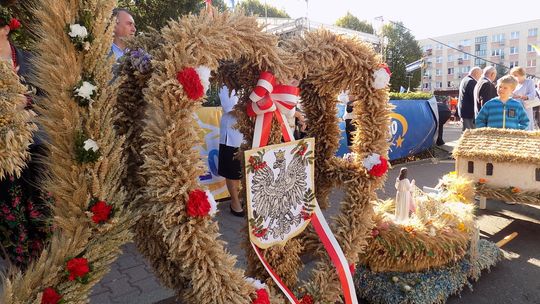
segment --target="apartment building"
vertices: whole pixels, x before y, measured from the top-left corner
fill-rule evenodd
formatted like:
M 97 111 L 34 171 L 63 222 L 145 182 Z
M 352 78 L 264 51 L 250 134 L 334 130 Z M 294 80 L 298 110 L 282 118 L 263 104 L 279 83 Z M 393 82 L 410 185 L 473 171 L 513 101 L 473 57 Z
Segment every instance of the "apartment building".
M 540 27 L 540 19 L 530 21 L 477 30 L 437 37 L 419 41 L 420 45 L 424 51 L 424 66 L 421 86 L 423 91 L 457 91 L 462 78 L 466 76 L 469 70 L 474 66 L 495 65 L 485 60 L 504 65 L 509 68 L 516 66 L 522 66 L 530 76 L 540 79 L 540 55 L 534 46 L 540 47 L 539 31 Z

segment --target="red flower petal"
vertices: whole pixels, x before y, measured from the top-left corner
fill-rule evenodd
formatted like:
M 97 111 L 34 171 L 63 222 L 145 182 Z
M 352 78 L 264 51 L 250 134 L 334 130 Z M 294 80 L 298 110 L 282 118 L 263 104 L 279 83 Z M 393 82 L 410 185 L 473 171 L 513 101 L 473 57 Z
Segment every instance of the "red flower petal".
M 388 163 L 386 159 L 384 157 L 380 156 L 380 164 L 375 165 L 369 172 L 369 174 L 373 176 L 380 177 L 384 175 L 387 172 L 388 168 Z
M 195 69 L 191 67 L 188 67 L 179 72 L 178 72 L 176 77 L 179 82 L 183 87 L 186 94 L 191 100 L 196 100 L 204 96 L 204 89 L 198 74 Z
M 257 298 L 253 300 L 252 304 L 270 304 L 269 296 L 266 290 L 267 289 L 261 288 L 256 291 L 257 295 Z
M 62 296 L 58 294 L 56 290 L 50 287 L 44 289 L 42 295 L 41 304 L 57 304 L 62 298 Z
M 67 262 L 67 270 L 69 273 L 69 280 L 72 281 L 76 279 L 77 278 L 81 278 L 83 277 L 90 271 L 87 259 L 85 258 L 73 258 Z
M 93 222 L 97 224 L 103 223 L 109 220 L 111 211 L 112 210 L 112 206 L 103 201 L 99 201 L 93 205 L 90 209 L 90 210 L 93 214 L 92 219 Z
M 187 212 L 189 216 L 196 217 L 203 217 L 209 214 L 211 207 L 207 196 L 205 192 L 199 189 L 195 189 L 189 193 L 189 197 L 187 203 Z
M 18 30 L 16 29 L 20 28 L 21 24 L 19 20 L 15 18 L 12 18 L 10 21 L 9 25 L 8 25 L 10 29 L 10 30 L 14 31 L 12 30 Z

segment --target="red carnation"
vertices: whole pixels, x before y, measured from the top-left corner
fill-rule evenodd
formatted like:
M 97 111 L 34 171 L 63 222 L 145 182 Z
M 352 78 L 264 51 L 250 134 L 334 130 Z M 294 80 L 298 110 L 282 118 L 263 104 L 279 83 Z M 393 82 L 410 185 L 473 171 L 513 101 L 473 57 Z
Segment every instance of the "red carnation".
M 67 270 L 69 274 L 69 280 L 72 281 L 78 278 L 83 278 L 90 270 L 87 259 L 85 258 L 73 258 L 67 262 Z
M 196 100 L 200 98 L 204 95 L 204 89 L 198 74 L 194 68 L 188 67 L 177 73 L 177 79 L 183 87 L 186 94 L 191 100 Z
M 313 304 L 314 302 L 313 297 L 311 295 L 307 294 L 303 296 L 300 300 L 300 304 Z
M 93 214 L 92 219 L 93 222 L 97 224 L 101 224 L 109 220 L 111 211 L 112 210 L 112 206 L 103 201 L 99 201 L 93 205 L 90 209 L 90 210 Z
M 202 217 L 208 215 L 211 208 L 208 198 L 205 192 L 199 189 L 195 189 L 189 193 L 189 197 L 187 203 L 187 214 L 193 217 L 198 217 L 196 216 Z
M 370 171 L 369 169 L 369 174 L 371 174 L 373 176 L 380 177 L 384 175 L 387 172 L 388 168 L 388 163 L 386 159 L 384 157 L 380 156 L 380 164 L 374 165 Z
M 58 294 L 56 290 L 50 287 L 44 289 L 42 295 L 41 304 L 57 304 L 62 298 L 63 297 L 59 294 Z
M 252 304 L 270 304 L 269 296 L 266 290 L 267 289 L 261 288 L 256 291 L 257 295 L 257 298 L 252 301 Z
M 10 21 L 9 25 L 8 25 L 10 29 L 11 30 L 13 31 L 18 29 L 19 27 L 20 29 L 21 24 L 19 20 L 15 18 L 12 18 Z

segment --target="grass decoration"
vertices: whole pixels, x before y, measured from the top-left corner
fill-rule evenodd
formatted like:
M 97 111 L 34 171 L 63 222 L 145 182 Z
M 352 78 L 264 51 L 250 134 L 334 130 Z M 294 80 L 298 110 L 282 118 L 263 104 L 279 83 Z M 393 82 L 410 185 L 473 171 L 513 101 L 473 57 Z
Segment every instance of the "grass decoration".
M 432 98 L 433 97 L 433 93 L 419 92 L 410 92 L 406 93 L 390 92 L 389 95 L 390 100 L 428 100 Z
M 520 189 L 516 187 L 508 186 L 510 187 L 497 187 L 491 186 L 485 183 L 476 182 L 475 185 L 475 190 L 477 195 L 482 196 L 488 198 L 500 200 L 508 202 L 518 202 L 527 204 L 540 205 L 540 191 L 525 191 Z
M 12 175 L 19 177 L 30 156 L 28 148 L 33 141 L 32 136 L 33 132 L 37 130 L 37 126 L 33 122 L 35 114 L 29 110 L 25 110 L 26 102 L 26 97 L 22 94 L 26 93 L 25 87 L 19 82 L 19 78 L 13 69 L 12 65 L 4 61 L 0 61 L 0 180 Z
M 463 133 L 456 147 L 453 151 L 454 158 L 474 159 L 481 160 L 492 163 L 496 162 L 529 164 L 540 165 L 540 131 L 529 131 L 508 129 L 490 128 L 481 128 L 477 129 L 470 129 Z
M 360 263 L 377 272 L 396 271 L 420 271 L 435 267 L 439 267 L 460 259 L 465 256 L 474 228 L 474 205 L 470 203 L 463 203 L 458 200 L 445 200 L 454 197 L 459 199 L 459 195 L 451 194 L 446 190 L 437 195 L 426 194 L 417 189 L 415 197 L 416 211 L 405 225 L 393 222 L 393 217 L 395 206 L 393 200 L 377 201 L 374 207 L 375 212 L 374 216 L 375 226 L 372 230 L 365 253 L 361 255 Z M 451 179 L 459 185 L 468 193 L 472 187 L 472 182 L 461 184 L 462 180 L 452 174 L 442 179 L 448 182 L 447 189 L 457 189 L 450 181 Z
M 328 196 L 334 186 L 342 186 L 345 191 L 345 198 L 341 205 L 341 213 L 337 215 L 331 228 L 350 264 L 357 264 L 359 256 L 365 248 L 372 225 L 372 206 L 370 202 L 376 197 L 375 189 L 380 188 L 384 181 L 384 177 L 374 177 L 370 175 L 360 161 L 348 162 L 334 156 L 339 144 L 340 135 L 336 112 L 336 97 L 341 90 L 350 89 L 351 93 L 360 97 L 354 104 L 355 123 L 358 129 L 354 134 L 352 150 L 358 154 L 360 160 L 372 153 L 377 153 L 387 158 L 389 116 L 391 108 L 388 102 L 388 90 L 373 88 L 374 79 L 373 74 L 379 69 L 382 62 L 370 46 L 366 43 L 336 35 L 327 31 L 315 31 L 283 42 L 283 48 L 295 56 L 298 62 L 296 72 L 300 81 L 302 106 L 307 120 L 307 135 L 316 138 L 315 161 L 315 194 L 322 209 L 329 205 Z M 271 265 L 279 265 L 278 273 L 301 267 L 296 257 L 303 253 L 314 255 L 320 258 L 308 281 L 301 284 L 317 302 L 334 302 L 340 300 L 341 288 L 337 274 L 313 229 L 308 229 L 302 236 L 298 245 L 291 241 L 283 248 L 271 248 L 264 253 Z M 264 271 L 252 255 L 248 255 L 248 267 L 256 268 L 260 276 Z M 244 126 L 249 126 L 245 119 L 239 119 L 240 130 L 246 135 L 250 131 Z
M 163 42 L 160 48 L 163 57 L 154 58 L 152 65 L 154 70 L 145 91 L 145 99 L 148 104 L 146 115 L 146 125 L 142 133 L 144 163 L 142 170 L 146 183 L 141 202 L 138 207 L 143 215 L 135 228 L 139 251 L 149 260 L 161 281 L 168 287 L 174 289 L 177 295 L 184 303 L 251 303 L 256 294 L 255 288 L 244 280 L 244 272 L 234 267 L 236 259 L 225 250 L 223 241 L 219 239 L 218 225 L 212 217 L 190 217 L 187 213 L 188 192 L 202 188 L 198 178 L 204 171 L 199 152 L 192 148 L 201 142 L 192 113 L 201 106 L 202 98 L 194 101 L 188 98 L 182 86 L 176 78 L 177 72 L 189 67 L 206 66 L 218 74 L 220 63 L 227 61 L 236 62 L 244 73 L 245 83 L 237 83 L 245 88 L 252 88 L 261 70 L 271 70 L 280 79 L 287 79 L 295 67 L 286 64 L 287 54 L 277 48 L 277 39 L 273 36 L 262 32 L 255 19 L 232 13 L 215 13 L 211 15 L 186 16 L 177 21 L 172 21 L 161 30 Z M 217 75 L 213 81 L 220 83 L 221 76 Z
M 471 268 L 478 268 L 479 272 L 483 270 L 488 270 L 504 257 L 501 251 L 494 243 L 481 239 L 479 243 L 479 258 L 476 262 L 472 262 L 466 257 L 439 268 L 427 270 L 422 272 L 375 272 L 364 266 L 358 267 L 355 274 L 355 283 L 358 296 L 376 304 L 420 304 L 445 303 L 449 296 L 459 294 L 466 285 L 472 290 L 471 281 L 476 280 L 470 276 Z
M 141 154 L 144 143 L 141 135 L 145 124 L 144 119 L 148 104 L 144 98 L 143 91 L 148 87 L 148 83 L 153 71 L 151 60 L 158 57 L 159 45 L 162 41 L 159 32 L 151 29 L 146 33 L 139 35 L 129 43 L 128 50 L 114 67 L 114 72 L 119 83 L 118 96 L 115 110 L 118 114 L 115 124 L 119 135 L 125 136 L 124 149 L 126 164 L 126 169 L 122 177 L 122 184 L 126 192 L 125 206 L 136 206 L 138 201 L 141 197 L 145 182 L 140 169 L 144 162 Z
M 457 175 L 455 171 L 452 171 L 442 177 L 436 187 L 440 192 L 437 197 L 439 201 L 444 202 L 460 202 L 474 204 L 475 189 L 471 180 L 465 177 Z
M 113 126 L 114 121 L 117 86 L 110 83 L 112 78 L 111 69 L 113 59 L 108 57 L 114 25 L 110 18 L 115 1 L 88 0 L 82 1 L 38 0 L 32 10 L 38 23 L 35 29 L 37 35 L 36 52 L 37 56 L 34 61 L 37 84 L 45 93 L 41 104 L 39 121 L 48 135 L 49 156 L 44 160 L 49 168 L 48 177 L 43 183 L 44 192 L 54 194 L 55 203 L 52 209 L 55 228 L 50 243 L 35 262 L 29 266 L 26 272 L 12 272 L 4 281 L 0 302 L 5 304 L 24 303 L 41 303 L 44 290 L 55 290 L 66 303 L 87 303 L 91 288 L 109 271 L 109 266 L 121 252 L 120 246 L 131 239 L 130 227 L 135 219 L 131 212 L 123 208 L 124 193 L 120 186 L 120 178 L 123 171 L 122 147 L 123 139 L 118 137 Z M 94 39 L 87 52 L 79 52 L 66 32 L 66 25 L 73 24 L 84 11 L 92 11 L 91 32 Z M 72 90 L 83 77 L 91 74 L 100 91 L 91 107 L 81 107 L 74 101 Z M 76 162 L 75 139 L 79 131 L 98 143 L 101 156 L 95 162 L 82 164 Z M 67 260 L 73 257 L 83 257 L 92 267 L 87 284 L 70 281 L 65 274 Z M 92 212 L 88 212 L 89 203 L 94 196 L 113 206 L 116 211 L 113 217 L 103 224 L 97 224 L 92 221 Z M 74 267 L 78 273 L 84 272 L 86 267 L 82 264 Z

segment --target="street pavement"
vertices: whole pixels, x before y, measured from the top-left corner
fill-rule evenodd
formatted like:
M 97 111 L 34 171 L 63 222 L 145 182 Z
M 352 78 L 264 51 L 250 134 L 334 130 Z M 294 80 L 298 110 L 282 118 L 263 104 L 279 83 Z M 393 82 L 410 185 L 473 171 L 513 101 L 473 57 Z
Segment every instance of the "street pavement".
M 466 289 L 461 293 L 461 297 L 453 296 L 446 302 L 453 304 L 478 303 L 501 304 L 505 303 L 528 304 L 540 304 L 540 208 L 532 205 L 508 205 L 502 202 L 488 200 L 488 210 L 478 210 L 478 219 L 482 238 L 495 242 L 514 232 L 519 232 L 518 236 L 503 248 L 506 259 L 499 263 L 489 272 L 483 272 L 479 281 L 473 284 L 474 292 Z M 173 291 L 162 286 L 153 273 L 152 269 L 138 252 L 134 244 L 130 243 L 123 246 L 124 252 L 113 264 L 109 273 L 93 288 L 90 300 L 92 304 L 126 303 L 135 304 L 148 304 L 155 303 L 164 304 L 175 303 Z M 454 170 L 454 161 L 449 157 L 426 159 L 415 162 L 397 165 L 389 171 L 385 187 L 378 192 L 379 197 L 386 198 L 395 196 L 394 182 L 401 167 L 406 166 L 409 172 L 409 177 L 415 179 L 418 186 L 435 186 L 442 175 Z M 227 250 L 237 256 L 237 267 L 245 268 L 246 263 L 243 251 L 240 246 L 241 238 L 241 230 L 245 220 L 231 215 L 228 211 L 229 202 L 223 202 L 218 205 L 219 211 L 215 218 L 219 224 L 223 240 L 227 241 Z M 445 127 L 444 140 L 448 143 L 441 148 L 450 152 L 461 133 L 461 125 L 450 122 Z M 338 188 L 330 195 L 331 207 L 324 212 L 327 218 L 338 212 L 339 204 L 343 197 L 343 192 Z

